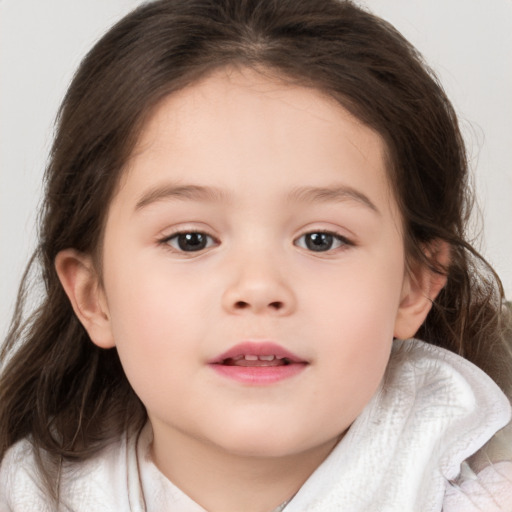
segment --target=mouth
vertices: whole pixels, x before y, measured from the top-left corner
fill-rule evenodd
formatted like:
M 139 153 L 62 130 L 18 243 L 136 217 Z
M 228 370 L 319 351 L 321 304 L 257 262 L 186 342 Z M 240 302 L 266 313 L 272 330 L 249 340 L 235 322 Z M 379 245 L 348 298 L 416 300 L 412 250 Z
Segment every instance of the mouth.
M 209 364 L 221 364 L 229 366 L 281 366 L 302 363 L 306 365 L 307 361 L 281 346 L 273 342 L 244 342 L 234 346 L 220 355 L 209 361 Z
M 259 356 L 254 354 L 247 354 L 245 355 L 240 355 L 233 358 L 230 357 L 222 360 L 221 364 L 228 366 L 251 367 L 270 367 L 285 366 L 293 364 L 291 360 L 285 357 L 280 357 L 273 354 Z
M 271 342 L 245 342 L 235 346 L 207 363 L 219 374 L 230 379 L 250 385 L 262 385 L 271 384 L 291 377 L 303 371 L 308 366 L 309 362 L 278 345 Z

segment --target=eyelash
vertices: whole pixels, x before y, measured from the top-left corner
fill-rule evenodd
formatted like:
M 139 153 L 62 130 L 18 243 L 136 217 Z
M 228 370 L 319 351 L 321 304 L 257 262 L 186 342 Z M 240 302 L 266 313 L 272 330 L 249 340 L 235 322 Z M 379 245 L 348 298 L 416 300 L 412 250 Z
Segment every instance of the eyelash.
M 207 233 L 197 230 L 182 230 L 174 233 L 159 240 L 159 243 L 166 246 L 173 251 L 182 254 L 187 254 L 200 253 L 214 245 L 221 243 L 216 239 Z M 313 230 L 303 234 L 294 240 L 294 245 L 301 248 L 314 253 L 330 253 L 334 251 L 343 250 L 350 246 L 354 246 L 354 243 L 345 237 L 335 232 L 326 230 Z M 325 250 L 317 250 L 322 247 L 317 243 L 317 248 L 313 248 L 306 240 L 303 244 L 298 243 L 302 238 L 319 234 L 325 240 L 326 236 L 329 244 L 338 243 L 337 247 L 330 247 Z M 199 248 L 188 251 L 179 246 L 180 242 L 187 242 L 185 237 L 189 237 L 189 242 L 193 241 L 197 244 L 197 237 L 204 237 L 204 241 L 199 243 Z M 172 244 L 173 240 L 177 242 L 178 246 Z M 310 242 L 316 243 L 311 238 Z

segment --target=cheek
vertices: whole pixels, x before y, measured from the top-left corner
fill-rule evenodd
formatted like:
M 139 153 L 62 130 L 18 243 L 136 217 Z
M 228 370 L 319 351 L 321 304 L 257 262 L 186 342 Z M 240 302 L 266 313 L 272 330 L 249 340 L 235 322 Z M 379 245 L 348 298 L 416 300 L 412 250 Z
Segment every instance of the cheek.
M 110 259 L 110 264 L 105 273 L 110 279 L 105 283 L 109 308 L 112 315 L 114 327 L 119 333 L 120 343 L 124 337 L 135 338 L 135 333 L 143 333 L 145 338 L 155 340 L 161 337 L 167 338 L 173 331 L 175 322 L 186 322 L 188 317 L 194 315 L 194 299 L 198 292 L 197 283 L 192 276 L 188 275 L 184 267 L 170 264 L 165 254 L 164 249 L 160 252 L 151 247 L 147 249 L 136 248 L 126 251 L 126 255 L 119 253 Z
M 196 365 L 199 340 L 204 339 L 204 325 L 196 320 L 201 316 L 199 304 L 203 302 L 198 295 L 198 290 L 187 281 L 186 277 L 172 274 L 165 268 L 154 263 L 149 265 L 126 264 L 119 258 L 115 267 L 111 267 L 110 279 L 106 286 L 112 332 L 120 358 L 127 376 L 137 392 L 149 382 L 157 382 L 162 379 L 173 381 L 179 378 L 181 368 L 193 361 Z M 179 366 L 176 361 L 184 362 Z
M 352 296 L 338 302 L 339 307 L 334 309 L 330 320 L 326 319 L 322 326 L 320 335 L 324 342 L 324 357 L 328 358 L 333 373 L 332 378 L 341 380 L 345 388 L 350 388 L 355 392 L 361 390 L 367 382 L 370 387 L 377 386 L 386 367 L 393 338 L 394 324 L 396 309 L 378 300 L 373 296 Z
M 322 320 L 317 322 L 322 332 L 326 335 L 330 332 L 335 333 L 343 338 L 351 333 L 361 340 L 379 339 L 393 337 L 393 329 L 401 298 L 405 267 L 399 253 L 394 258 L 392 254 L 385 258 L 364 254 L 350 259 L 336 271 L 322 273 L 317 271 L 308 273 L 309 277 L 302 284 L 304 299 L 308 304 L 306 309 L 312 311 L 317 318 Z
M 364 270 L 353 268 L 321 287 L 317 282 L 315 295 L 309 297 L 309 309 L 314 312 L 309 323 L 316 326 L 316 331 L 311 334 L 317 338 L 317 357 L 324 361 L 322 380 L 326 389 L 337 389 L 339 394 L 334 393 L 334 400 L 338 401 L 337 406 L 351 412 L 349 416 L 356 417 L 376 391 L 385 371 L 389 358 L 393 337 L 395 321 L 400 301 L 402 283 L 403 269 L 398 260 L 394 264 L 366 266 Z

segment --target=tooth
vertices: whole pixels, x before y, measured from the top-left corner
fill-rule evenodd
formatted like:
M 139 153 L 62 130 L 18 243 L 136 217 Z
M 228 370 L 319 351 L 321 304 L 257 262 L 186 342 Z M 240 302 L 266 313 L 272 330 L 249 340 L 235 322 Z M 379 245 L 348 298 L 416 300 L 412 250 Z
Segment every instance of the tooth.
M 245 355 L 245 360 L 252 361 L 256 361 L 258 360 L 258 356 L 254 355 Z
M 260 358 L 258 359 L 265 361 L 272 361 L 276 358 L 275 357 L 274 355 L 263 355 L 258 357 Z

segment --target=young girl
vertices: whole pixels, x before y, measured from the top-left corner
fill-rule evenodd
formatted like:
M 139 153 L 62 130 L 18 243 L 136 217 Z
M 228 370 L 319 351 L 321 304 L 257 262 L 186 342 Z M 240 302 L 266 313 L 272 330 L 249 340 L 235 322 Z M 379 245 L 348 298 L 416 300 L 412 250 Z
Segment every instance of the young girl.
M 511 383 L 510 321 L 498 276 L 464 238 L 470 203 L 465 152 L 453 108 L 415 50 L 388 24 L 344 0 L 159 0 L 140 7 L 112 28 L 85 58 L 64 100 L 47 175 L 39 245 L 34 261 L 39 262 L 46 293 L 38 310 L 28 316 L 23 313 L 31 272 L 25 277 L 12 327 L 4 346 L 0 396 L 0 511 L 319 512 L 512 510 L 512 456 L 507 437 Z

